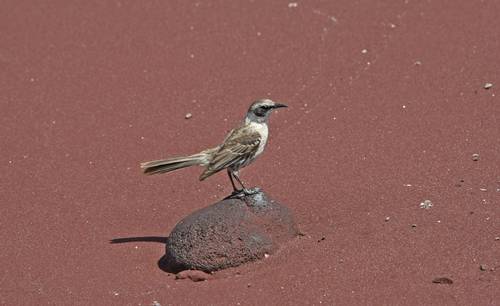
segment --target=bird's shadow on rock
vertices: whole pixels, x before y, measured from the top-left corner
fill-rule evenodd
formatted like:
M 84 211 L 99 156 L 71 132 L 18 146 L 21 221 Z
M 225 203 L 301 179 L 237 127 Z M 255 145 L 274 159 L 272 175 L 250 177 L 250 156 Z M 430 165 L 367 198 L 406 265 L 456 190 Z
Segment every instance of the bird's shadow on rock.
M 136 237 L 132 237 L 114 238 L 109 241 L 110 244 L 118 244 L 136 242 L 151 242 L 160 243 L 166 246 L 169 237 L 153 236 L 138 236 Z M 163 271 L 169 273 L 177 273 L 183 270 L 182 268 L 172 265 L 167 259 L 166 254 L 159 259 L 157 263 L 159 268 Z

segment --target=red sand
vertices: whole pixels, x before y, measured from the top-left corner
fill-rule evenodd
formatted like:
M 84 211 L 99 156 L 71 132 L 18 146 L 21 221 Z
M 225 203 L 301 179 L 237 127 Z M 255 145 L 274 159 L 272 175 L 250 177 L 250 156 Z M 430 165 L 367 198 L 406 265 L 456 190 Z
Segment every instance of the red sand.
M 61 1 L 3 1 L 0 5 L 1 206 L 0 303 L 7 305 L 144 305 L 215 304 L 226 305 L 383 304 L 487 305 L 500 302 L 500 222 L 500 156 L 499 152 L 500 80 L 500 1 L 384 1 L 299 1 L 296 7 L 285 1 L 82 1 L 78 4 Z M 166 236 L 180 218 L 227 195 L 232 190 L 224 173 L 198 183 L 199 168 L 155 177 L 144 177 L 137 166 L 140 161 L 193 152 L 220 143 L 226 132 L 240 120 L 253 98 L 270 97 L 291 105 L 271 118 L 271 140 L 264 156 L 241 174 L 248 185 L 259 185 L 293 210 L 305 235 L 266 260 L 217 273 L 212 280 L 196 283 L 171 276 L 158 268 L 157 261 L 164 253 L 164 244 L 155 242 L 109 243 L 112 238 L 143 236 Z M 454 284 L 434 284 L 433 278 L 449 277 Z M 418 205 L 427 198 L 435 205 L 426 211 Z M 495 85 L 487 91 L 483 87 L 487 81 Z M 480 154 L 480 161 L 471 160 L 474 153 Z

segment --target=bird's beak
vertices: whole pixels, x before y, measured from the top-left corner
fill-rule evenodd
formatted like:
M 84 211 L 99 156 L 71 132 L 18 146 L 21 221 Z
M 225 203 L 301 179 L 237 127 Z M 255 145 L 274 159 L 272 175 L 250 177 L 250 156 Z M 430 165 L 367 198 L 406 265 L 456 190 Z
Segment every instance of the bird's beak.
M 279 103 L 275 103 L 273 107 L 274 108 L 278 108 L 289 107 L 287 105 Z

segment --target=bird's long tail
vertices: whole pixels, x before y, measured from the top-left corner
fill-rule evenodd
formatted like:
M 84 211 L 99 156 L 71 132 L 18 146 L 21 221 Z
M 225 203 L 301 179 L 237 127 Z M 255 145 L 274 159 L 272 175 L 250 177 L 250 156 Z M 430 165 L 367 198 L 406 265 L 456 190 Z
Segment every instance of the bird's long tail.
M 196 165 L 203 165 L 207 163 L 207 154 L 204 152 L 203 152 L 189 156 L 172 158 L 168 159 L 145 162 L 140 165 L 144 172 L 144 174 L 148 174 L 148 175 L 164 173 L 191 166 Z

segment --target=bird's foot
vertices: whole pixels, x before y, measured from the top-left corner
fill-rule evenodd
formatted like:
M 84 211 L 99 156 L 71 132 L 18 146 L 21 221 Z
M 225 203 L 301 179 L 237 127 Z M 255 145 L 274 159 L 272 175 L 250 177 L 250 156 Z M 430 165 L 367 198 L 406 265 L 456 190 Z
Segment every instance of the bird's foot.
M 248 189 L 246 188 L 238 190 L 234 190 L 230 196 L 232 198 L 236 197 L 237 198 L 241 198 L 247 196 L 256 194 L 262 191 L 261 190 L 261 189 L 257 187 Z
M 247 189 L 243 189 L 243 193 L 246 195 L 253 195 L 258 193 L 261 192 L 261 189 L 257 187 L 253 187 L 255 188 Z

